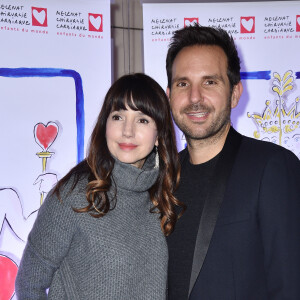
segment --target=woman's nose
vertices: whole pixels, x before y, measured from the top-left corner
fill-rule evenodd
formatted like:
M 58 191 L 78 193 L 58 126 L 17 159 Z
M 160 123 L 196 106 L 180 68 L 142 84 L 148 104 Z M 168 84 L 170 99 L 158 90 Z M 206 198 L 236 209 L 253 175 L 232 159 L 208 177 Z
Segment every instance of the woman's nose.
M 123 136 L 128 137 L 133 137 L 134 135 L 134 124 L 131 120 L 127 120 L 124 122 L 123 131 Z

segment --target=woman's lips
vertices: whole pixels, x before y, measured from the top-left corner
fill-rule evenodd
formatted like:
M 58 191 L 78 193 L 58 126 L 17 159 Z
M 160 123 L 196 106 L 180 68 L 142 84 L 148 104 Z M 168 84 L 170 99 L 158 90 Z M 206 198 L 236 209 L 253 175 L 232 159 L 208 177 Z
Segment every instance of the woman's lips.
M 132 150 L 136 148 L 137 146 L 137 145 L 129 143 L 119 143 L 119 147 L 123 150 Z

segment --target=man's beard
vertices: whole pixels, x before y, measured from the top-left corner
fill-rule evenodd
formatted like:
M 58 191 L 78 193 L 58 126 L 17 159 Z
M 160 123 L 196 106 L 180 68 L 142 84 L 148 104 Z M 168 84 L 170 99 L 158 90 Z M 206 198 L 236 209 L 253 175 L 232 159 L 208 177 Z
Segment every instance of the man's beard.
M 178 122 L 174 117 L 175 122 L 179 128 L 185 135 L 187 141 L 194 140 L 204 140 L 212 137 L 217 136 L 222 133 L 222 132 L 230 122 L 231 108 L 231 96 L 228 100 L 227 105 L 223 111 L 219 113 L 216 117 L 207 128 L 202 130 L 194 130 L 198 125 L 198 129 L 200 129 L 204 125 L 198 124 L 200 125 L 194 124 L 194 126 L 190 126 L 182 122 Z M 211 113 L 214 111 L 212 108 L 207 106 L 200 103 L 195 103 L 197 104 L 192 104 L 181 111 L 181 114 L 185 114 L 191 112 L 202 112 L 200 111 Z

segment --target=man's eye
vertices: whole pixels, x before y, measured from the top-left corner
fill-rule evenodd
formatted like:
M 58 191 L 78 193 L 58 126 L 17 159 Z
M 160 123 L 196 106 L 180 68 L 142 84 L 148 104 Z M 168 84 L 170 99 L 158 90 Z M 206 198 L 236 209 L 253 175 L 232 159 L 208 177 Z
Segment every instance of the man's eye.
M 204 83 L 207 85 L 213 85 L 217 83 L 213 80 L 208 80 Z
M 180 82 L 176 85 L 179 87 L 186 87 L 187 85 L 187 83 L 185 82 Z

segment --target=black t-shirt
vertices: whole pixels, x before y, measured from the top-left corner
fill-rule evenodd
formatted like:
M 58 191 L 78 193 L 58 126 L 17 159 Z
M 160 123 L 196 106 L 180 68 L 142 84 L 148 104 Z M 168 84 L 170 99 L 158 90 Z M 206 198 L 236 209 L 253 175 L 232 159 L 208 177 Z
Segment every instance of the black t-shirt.
M 181 167 L 181 176 L 179 188 L 176 193 L 176 197 L 182 202 L 186 204 L 187 208 L 183 215 L 178 221 L 174 231 L 167 239 L 169 251 L 168 289 L 168 300 L 181 300 L 188 299 L 188 292 L 196 238 L 205 200 L 210 187 L 210 184 L 214 169 L 219 155 L 207 162 L 197 165 L 192 165 L 189 159 L 189 155 L 186 155 Z

